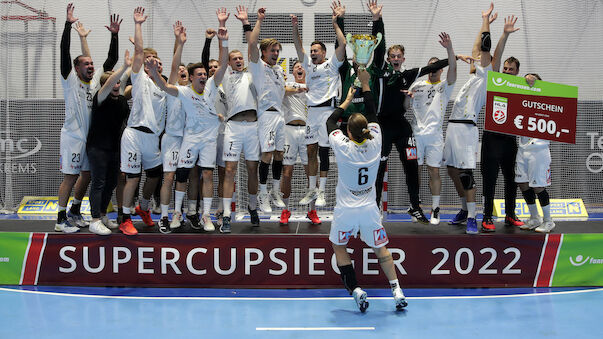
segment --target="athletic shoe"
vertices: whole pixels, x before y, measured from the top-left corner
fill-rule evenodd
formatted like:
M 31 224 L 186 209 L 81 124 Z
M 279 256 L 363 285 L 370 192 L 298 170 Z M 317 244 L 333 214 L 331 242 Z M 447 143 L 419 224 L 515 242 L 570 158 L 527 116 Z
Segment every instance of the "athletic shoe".
M 199 215 L 196 213 L 194 214 L 188 215 L 187 213 L 186 217 L 189 222 L 190 222 L 191 228 L 195 229 L 196 230 L 200 230 L 201 228 L 201 223 L 199 219 Z
M 543 222 L 542 218 L 536 217 L 538 218 L 531 218 L 527 220 L 524 224 L 525 225 L 520 226 L 520 229 L 525 230 L 533 230 L 541 225 Z
M 505 226 L 509 226 L 520 227 L 524 225 L 524 223 L 515 216 L 508 216 L 508 214 L 505 218 Z
M 270 190 L 270 195 L 275 206 L 279 208 L 285 208 L 286 206 L 283 200 L 282 199 L 282 193 L 274 190 Z
M 416 223 L 418 222 L 417 218 L 410 213 L 410 212 L 412 209 L 412 207 L 408 207 L 407 211 L 406 211 L 411 217 L 411 222 Z
M 212 221 L 211 222 L 211 217 L 208 215 L 203 215 L 201 219 L 201 223 L 203 224 L 203 230 L 207 232 L 211 232 L 215 231 L 215 227 Z
M 536 228 L 535 229 L 536 232 L 543 233 L 548 233 L 555 228 L 556 225 L 555 224 L 552 220 L 545 220 L 541 225 Z
M 218 227 L 222 226 L 223 212 L 224 211 L 217 211 L 215 214 L 216 220 L 217 218 L 216 224 Z
M 232 218 L 224 216 L 223 218 L 223 222 L 219 229 L 221 233 L 231 233 L 230 219 Z
M 359 309 L 363 314 L 369 306 L 369 304 L 367 300 L 367 293 L 360 288 L 361 287 L 356 287 L 353 291 L 352 295 L 353 295 L 355 301 Z
M 439 225 L 440 221 L 440 208 L 438 207 L 436 207 L 436 209 L 431 211 L 431 215 L 430 222 L 431 225 Z
M 252 211 L 248 205 L 248 210 L 250 217 L 250 221 L 253 226 L 259 226 L 260 222 L 260 220 L 258 214 L 257 209 L 253 210 Z
M 180 227 L 182 223 L 182 216 L 181 212 L 174 212 L 172 218 L 172 220 L 170 224 L 170 229 L 176 229 Z
M 325 193 L 326 192 L 322 190 L 318 190 L 317 192 L 317 196 L 315 204 L 315 206 L 320 207 L 326 206 Z
M 103 223 L 107 228 L 112 229 L 117 229 L 119 226 L 120 225 L 115 222 L 114 222 L 110 219 L 109 219 L 107 215 L 105 215 L 101 217 L 102 224 Z
M 89 227 L 90 232 L 94 233 L 98 235 L 109 235 L 112 233 L 110 229 L 105 226 L 101 220 L 97 220 L 99 221 L 92 222 Z
M 80 231 L 79 227 L 71 225 L 67 218 L 60 223 L 55 224 L 55 226 L 54 230 L 57 232 L 70 233 L 75 233 Z
M 311 224 L 316 225 L 321 224 L 321 221 L 318 216 L 316 210 L 312 210 L 307 213 L 307 218 L 310 219 L 311 223 Z
M 70 224 L 81 228 L 90 226 L 88 222 L 84 220 L 83 216 L 80 214 L 72 213 L 70 209 L 67 213 L 67 219 L 71 221 Z
M 129 218 L 125 220 L 120 224 L 119 229 L 123 233 L 127 235 L 137 235 L 138 233 L 137 229 L 133 226 L 132 220 Z
M 305 196 L 299 201 L 299 204 L 302 205 L 306 205 L 310 204 L 313 200 L 317 199 L 318 191 L 318 189 L 314 188 L 313 189 L 309 189 Z
M 396 288 L 393 292 L 393 296 L 395 301 L 396 310 L 399 311 L 403 310 L 408 304 L 404 295 L 401 289 L 400 288 Z
M 429 221 L 425 216 L 421 208 L 417 208 L 419 209 L 409 209 L 407 212 L 410 216 L 415 218 L 417 223 L 418 222 L 424 224 L 429 224 Z
M 466 222 L 467 220 L 468 212 L 467 210 L 463 210 L 461 209 L 449 223 L 451 225 L 459 225 Z
M 153 221 L 149 210 L 145 210 L 147 211 L 141 209 L 140 205 L 137 205 L 135 209 L 135 213 L 141 217 L 146 226 L 151 227 L 155 226 Z
M 467 219 L 466 232 L 468 234 L 478 234 L 477 223 L 475 218 L 469 218 Z
M 283 209 L 281 213 L 280 220 L 280 225 L 288 225 L 290 216 L 291 216 L 291 212 L 289 210 L 285 209 Z
M 491 217 L 484 217 L 483 221 L 482 219 L 481 230 L 484 232 L 493 232 L 497 229 L 496 228 Z
M 171 233 L 170 224 L 169 220 L 167 216 L 163 217 L 162 217 L 159 222 L 159 231 L 164 234 L 168 234 Z
M 271 213 L 272 209 L 270 205 L 270 196 L 268 192 L 264 193 L 260 192 L 257 196 L 258 202 L 259 207 L 262 212 L 267 213 Z

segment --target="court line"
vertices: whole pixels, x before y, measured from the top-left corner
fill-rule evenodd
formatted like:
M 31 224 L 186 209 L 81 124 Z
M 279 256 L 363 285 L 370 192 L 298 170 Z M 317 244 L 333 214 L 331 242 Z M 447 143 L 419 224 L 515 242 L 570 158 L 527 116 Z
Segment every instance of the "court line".
M 0 291 L 17 293 L 34 294 L 71 297 L 92 298 L 117 299 L 142 300 L 210 300 L 233 301 L 241 300 L 242 301 L 313 301 L 336 300 L 348 300 L 352 297 L 301 297 L 297 298 L 293 297 L 288 298 L 286 297 L 200 297 L 196 296 L 180 297 L 156 297 L 134 296 L 98 295 L 53 292 L 24 290 L 8 288 L 0 288 Z M 410 297 L 407 297 L 408 300 L 447 300 L 470 299 L 491 299 L 508 298 L 529 297 L 548 296 L 574 294 L 596 292 L 602 292 L 603 288 L 594 288 L 592 289 L 585 289 L 568 291 L 548 292 L 500 295 L 455 296 Z M 393 297 L 367 297 L 371 300 L 389 300 Z
M 348 331 L 369 330 L 375 330 L 375 327 L 257 327 L 256 330 L 259 331 Z

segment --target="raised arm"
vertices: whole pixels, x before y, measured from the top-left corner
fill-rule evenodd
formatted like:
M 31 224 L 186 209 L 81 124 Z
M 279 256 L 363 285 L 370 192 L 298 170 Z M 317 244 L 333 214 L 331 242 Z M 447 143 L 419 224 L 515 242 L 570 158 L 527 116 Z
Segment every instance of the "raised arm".
M 248 57 L 250 62 L 258 63 L 259 57 L 259 50 L 257 46 L 262 23 L 265 18 L 265 8 L 258 9 L 257 16 L 257 20 L 253 29 L 249 31 L 249 26 L 245 27 L 249 24 L 247 8 L 243 6 L 237 6 L 237 14 L 234 15 L 243 23 L 245 36 L 247 41 L 248 49 Z
M 507 39 L 510 34 L 519 30 L 519 28 L 515 28 L 515 24 L 518 18 L 512 15 L 504 19 L 504 28 L 503 33 L 498 42 L 495 50 L 492 63 L 493 63 L 493 71 L 499 71 L 500 66 L 502 57 L 505 47 Z
M 337 58 L 340 62 L 345 60 L 345 51 L 347 42 L 342 30 L 337 23 L 338 18 L 343 18 L 345 14 L 345 6 L 341 5 L 340 1 L 333 1 L 331 6 L 332 12 L 332 19 L 333 25 L 336 35 L 338 45 L 335 50 L 335 54 Z
M 219 56 L 219 66 L 214 75 L 214 83 L 217 88 L 221 83 L 228 66 L 228 32 L 225 26 L 219 27 L 217 35 L 219 40 L 219 45 L 220 49 Z
M 479 53 L 480 63 L 481 67 L 487 67 L 491 63 L 492 59 L 490 52 L 491 48 L 491 44 L 490 25 L 497 17 L 497 12 L 493 16 L 492 14 L 494 6 L 491 2 L 489 9 L 482 13 L 482 25 L 480 31 L 479 37 L 480 41 L 479 45 Z
M 202 48 L 202 53 L 201 60 L 206 69 L 209 69 L 210 51 L 211 46 L 211 42 L 213 38 L 216 34 L 216 31 L 212 28 L 208 28 L 206 31 L 205 35 L 206 37 L 203 49 Z
M 298 60 L 303 63 L 304 62 L 305 54 L 305 50 L 304 50 L 300 35 L 299 33 L 298 20 L 297 16 L 293 14 L 290 14 L 292 26 L 292 31 L 293 39 L 296 50 L 298 56 Z
M 145 22 L 148 16 L 145 16 L 144 13 L 145 9 L 142 7 L 137 7 L 134 11 L 135 34 L 134 37 L 134 56 L 132 64 L 132 70 L 134 73 L 138 73 L 143 65 L 144 59 L 143 45 L 142 30 L 142 23 Z
M 440 39 L 440 44 L 447 50 L 448 58 L 448 62 L 447 83 L 452 86 L 456 81 L 457 75 L 457 67 L 456 56 L 455 56 L 450 36 L 447 33 L 443 32 L 439 35 Z
M 158 63 L 157 59 L 153 58 L 149 58 L 145 61 L 145 65 L 149 70 L 149 74 L 155 82 L 157 86 L 168 94 L 177 97 L 178 95 L 178 90 L 176 86 L 171 84 L 168 84 L 163 77 L 159 74 L 158 69 Z
M 369 123 L 373 122 L 377 122 L 377 115 L 375 101 L 373 97 L 369 83 L 370 75 L 366 70 L 358 70 L 358 79 L 360 80 L 362 87 L 362 92 L 364 99 L 365 106 L 365 110 L 364 115 Z
M 98 93 L 97 101 L 99 105 L 105 100 L 113 89 L 114 85 L 120 80 L 122 76 L 126 71 L 126 70 L 130 68 L 132 61 L 128 50 L 126 50 L 124 57 L 124 64 L 108 78 L 104 85 L 101 88 Z
M 81 52 L 83 56 L 90 57 L 91 55 L 87 40 L 87 37 L 91 30 L 86 29 L 80 21 L 79 21 L 75 23 L 74 27 L 76 31 L 77 31 L 80 38 L 81 48 Z
M 333 112 L 328 118 L 326 122 L 326 126 L 329 136 L 331 133 L 339 128 L 337 124 L 341 116 L 353 100 L 356 89 L 354 86 L 350 86 L 346 98 L 339 106 L 335 108 Z
M 61 38 L 60 47 L 61 52 L 60 59 L 61 70 L 61 74 L 64 79 L 68 79 L 67 78 L 72 69 L 72 65 L 70 53 L 70 37 L 72 24 L 76 22 L 78 19 L 74 17 L 73 13 L 74 11 L 74 7 L 72 3 L 68 3 L 67 10 L 66 20 L 63 33 Z
M 178 77 L 178 70 L 181 63 L 181 59 L 183 47 L 184 44 L 187 40 L 186 29 L 179 20 L 173 26 L 175 38 L 175 45 L 176 47 L 172 61 L 168 83 L 171 84 L 176 84 Z
M 111 40 L 108 55 L 103 65 L 103 70 L 107 71 L 113 69 L 116 64 L 118 60 L 118 35 L 120 28 L 121 23 L 123 19 L 120 20 L 119 15 L 115 14 L 110 16 L 110 26 L 105 26 L 111 33 Z
M 379 69 L 383 68 L 385 64 L 386 45 L 385 41 L 385 37 L 384 24 L 382 18 L 382 11 L 383 5 L 378 5 L 376 0 L 372 0 L 367 3 L 367 6 L 372 15 L 372 35 L 376 37 L 378 33 L 382 33 L 382 39 L 374 51 L 372 64 Z

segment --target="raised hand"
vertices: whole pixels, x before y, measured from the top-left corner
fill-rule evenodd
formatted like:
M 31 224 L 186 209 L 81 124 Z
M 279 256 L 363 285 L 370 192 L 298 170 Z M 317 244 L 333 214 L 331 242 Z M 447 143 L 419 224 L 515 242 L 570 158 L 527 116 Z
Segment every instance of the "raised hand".
M 151 71 L 157 72 L 158 66 L 158 62 L 156 58 L 150 57 L 151 58 L 147 58 L 144 63 L 147 68 Z
M 461 54 L 457 55 L 456 54 L 457 59 L 462 61 L 468 64 L 470 64 L 470 63 L 478 60 L 480 59 L 473 58 L 475 57 L 464 55 L 459 55 Z
M 333 14 L 333 20 L 336 20 L 337 17 L 343 17 L 345 14 L 345 6 L 342 6 L 340 1 L 339 0 L 337 1 L 333 1 L 330 7 L 331 7 Z
M 182 23 L 181 21 L 176 21 L 173 25 L 173 31 L 176 39 L 178 39 L 181 32 L 183 28 Z
M 452 48 L 452 42 L 449 35 L 445 32 L 441 32 L 439 35 L 440 40 L 439 42 L 444 48 L 449 49 L 447 48 Z
M 79 19 L 74 17 L 74 7 L 73 3 L 69 3 L 67 6 L 67 14 L 66 21 L 72 23 L 72 24 L 76 22 Z
M 290 14 L 291 22 L 293 26 L 298 26 L 298 19 L 296 15 L 292 14 Z
M 514 26 L 518 19 L 518 18 L 513 15 L 511 15 L 504 19 L 504 33 L 508 33 L 507 34 L 515 32 L 519 30 L 521 28 L 515 28 Z
M 208 28 L 206 31 L 206 38 L 211 39 L 213 39 L 214 36 L 215 38 L 216 32 L 213 28 Z
M 120 25 L 123 20 L 123 19 L 119 20 L 119 15 L 115 14 L 114 14 L 110 16 L 110 24 L 109 26 L 105 26 L 110 32 L 116 34 L 118 33 L 120 29 Z
M 491 3 L 489 9 L 486 11 L 482 11 L 482 17 L 483 19 L 488 18 L 490 24 L 495 21 L 498 15 L 497 11 L 494 15 L 491 15 L 493 11 L 494 7 L 494 5 L 495 4 Z
M 228 40 L 228 31 L 226 27 L 219 27 L 217 34 L 218 39 L 221 40 Z
M 81 37 L 87 37 L 91 30 L 86 29 L 81 22 L 80 23 L 79 21 L 75 23 L 74 27 L 80 36 Z
M 182 26 L 180 26 L 179 34 L 176 37 L 177 40 L 179 44 L 183 44 L 187 41 L 187 37 L 186 28 Z
M 219 8 L 216 12 L 217 18 L 219 22 L 219 27 L 224 27 L 226 22 L 228 19 L 230 15 L 226 8 L 222 7 L 223 8 Z
M 126 67 L 130 67 L 132 64 L 132 57 L 131 59 L 129 50 L 127 50 L 125 51 L 124 60 L 124 64 Z
M 381 17 L 383 5 L 379 5 L 377 4 L 377 0 L 370 0 L 367 2 L 367 6 L 372 15 L 372 20 L 375 21 L 379 19 Z
M 265 15 L 266 9 L 264 8 L 259 8 L 257 13 L 258 17 L 258 21 L 263 21 L 265 19 Z
M 248 11 L 246 7 L 240 5 L 236 7 L 236 10 L 235 17 L 239 20 L 244 24 L 248 24 L 249 23 L 248 18 Z
M 148 17 L 149 16 L 145 16 L 144 13 L 145 9 L 142 7 L 137 7 L 134 12 L 134 20 L 135 24 L 141 24 L 145 22 Z

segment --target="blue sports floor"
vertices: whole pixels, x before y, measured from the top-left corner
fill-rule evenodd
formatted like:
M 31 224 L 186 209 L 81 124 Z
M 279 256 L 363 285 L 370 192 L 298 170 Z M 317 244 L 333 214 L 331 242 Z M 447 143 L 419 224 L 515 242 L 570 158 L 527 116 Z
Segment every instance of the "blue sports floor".
M 541 289 L 409 289 L 404 291 L 410 301 L 406 311 L 396 313 L 389 289 L 368 290 L 370 306 L 364 315 L 357 310 L 353 301 L 343 290 L 242 290 L 131 288 L 34 287 L 0 286 L 0 338 L 262 338 L 552 338 L 603 338 L 603 288 Z

